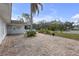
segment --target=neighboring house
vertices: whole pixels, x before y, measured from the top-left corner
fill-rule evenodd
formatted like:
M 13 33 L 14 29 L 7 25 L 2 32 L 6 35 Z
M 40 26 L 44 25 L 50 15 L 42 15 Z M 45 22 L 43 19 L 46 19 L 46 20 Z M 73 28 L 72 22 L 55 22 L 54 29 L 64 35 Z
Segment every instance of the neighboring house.
M 73 31 L 74 30 L 78 30 L 79 32 L 79 25 L 74 25 Z
M 12 7 L 10 3 L 0 3 L 0 43 L 1 43 L 3 39 L 4 39 L 7 34 L 7 23 L 8 25 L 11 21 L 11 11 Z
M 7 34 L 23 34 L 26 30 L 25 26 L 28 24 L 24 23 L 24 21 L 16 20 L 11 20 L 11 23 L 7 25 Z

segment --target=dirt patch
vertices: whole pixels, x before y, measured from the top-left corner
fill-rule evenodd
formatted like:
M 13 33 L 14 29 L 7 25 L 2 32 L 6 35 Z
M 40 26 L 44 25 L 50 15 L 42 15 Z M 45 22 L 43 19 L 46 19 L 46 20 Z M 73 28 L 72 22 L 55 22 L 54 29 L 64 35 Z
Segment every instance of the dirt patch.
M 32 38 L 28 37 L 30 38 L 25 38 L 24 35 L 9 36 L 7 36 L 0 46 L 0 55 L 3 56 L 8 56 L 6 55 L 11 56 L 71 56 L 71 55 L 75 56 L 79 55 L 79 42 L 75 40 L 65 38 L 54 36 L 48 35 L 37 33 L 36 37 L 30 37 Z

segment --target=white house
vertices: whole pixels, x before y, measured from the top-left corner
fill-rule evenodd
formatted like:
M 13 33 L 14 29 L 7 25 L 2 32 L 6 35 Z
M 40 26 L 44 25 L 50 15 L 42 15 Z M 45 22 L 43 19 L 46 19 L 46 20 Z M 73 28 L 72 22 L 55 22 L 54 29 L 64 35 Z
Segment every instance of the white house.
M 26 31 L 25 26 L 27 25 L 24 21 L 16 20 L 11 20 L 11 23 L 7 25 L 7 34 L 22 34 Z
M 12 7 L 10 3 L 0 3 L 0 44 L 5 37 L 7 33 L 7 23 L 8 25 L 11 21 L 11 7 Z
M 8 34 L 21 34 L 25 32 L 27 27 L 29 27 L 30 23 L 28 20 L 26 25 L 26 22 L 23 21 L 23 20 L 19 20 L 19 21 L 18 20 L 11 20 L 11 13 L 12 13 L 12 4 L 11 3 L 0 3 L 0 45 L 2 41 L 5 37 Z M 26 26 L 27 25 L 27 26 Z

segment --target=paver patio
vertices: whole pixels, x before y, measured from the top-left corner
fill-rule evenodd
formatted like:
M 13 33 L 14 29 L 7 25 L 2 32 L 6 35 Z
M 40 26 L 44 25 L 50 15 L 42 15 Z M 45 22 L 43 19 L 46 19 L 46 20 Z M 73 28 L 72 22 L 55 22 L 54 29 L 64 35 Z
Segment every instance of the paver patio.
M 36 37 L 26 38 L 22 35 L 7 36 L 3 42 L 0 46 L 0 55 L 6 55 L 21 56 L 64 56 L 64 55 L 68 56 L 75 55 L 73 56 L 78 55 L 79 55 L 79 41 L 78 41 L 71 39 L 64 38 L 55 36 L 54 37 L 50 35 L 43 34 L 39 33 L 37 33 Z

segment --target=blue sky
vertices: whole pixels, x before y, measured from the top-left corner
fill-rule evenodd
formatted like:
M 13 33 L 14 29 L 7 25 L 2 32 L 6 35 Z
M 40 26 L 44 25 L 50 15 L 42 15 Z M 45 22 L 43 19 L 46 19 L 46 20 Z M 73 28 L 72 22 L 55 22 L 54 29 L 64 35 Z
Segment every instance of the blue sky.
M 70 19 L 75 18 L 78 20 L 79 17 L 79 4 L 78 3 L 45 3 L 45 4 L 43 4 L 43 10 L 42 11 L 41 10 L 38 16 L 37 15 L 34 16 L 34 22 L 41 21 L 41 20 L 51 21 L 56 19 L 56 20 L 61 20 L 61 21 L 73 21 L 73 20 Z M 14 4 L 12 4 L 12 19 L 17 19 L 18 16 L 21 16 L 22 13 L 27 13 L 30 14 L 30 4 L 29 3 L 14 3 Z M 75 20 L 74 21 L 75 21 Z

